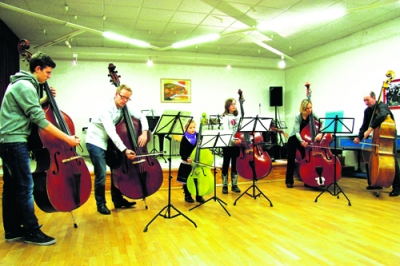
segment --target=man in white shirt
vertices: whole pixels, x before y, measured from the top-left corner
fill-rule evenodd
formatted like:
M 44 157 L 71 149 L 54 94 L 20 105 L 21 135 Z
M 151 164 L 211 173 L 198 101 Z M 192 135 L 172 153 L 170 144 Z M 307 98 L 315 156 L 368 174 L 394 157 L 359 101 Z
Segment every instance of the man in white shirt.
M 95 196 L 98 213 L 108 215 L 112 212 L 106 207 L 105 191 L 106 169 L 106 154 L 108 138 L 114 143 L 117 149 L 127 156 L 128 159 L 133 160 L 136 155 L 134 151 L 127 148 L 116 131 L 116 125 L 121 119 L 123 115 L 122 109 L 131 99 L 132 89 L 122 83 L 117 89 L 114 98 L 109 100 L 101 109 L 91 121 L 88 127 L 86 138 L 86 145 L 92 162 L 94 167 L 95 179 Z M 115 187 L 111 177 L 111 195 L 115 208 L 131 207 L 137 202 L 130 202 L 124 199 L 119 189 Z M 147 144 L 147 137 L 148 123 L 146 117 L 134 112 L 128 108 L 130 115 L 140 120 L 142 128 L 142 133 L 138 138 L 138 144 L 141 148 Z

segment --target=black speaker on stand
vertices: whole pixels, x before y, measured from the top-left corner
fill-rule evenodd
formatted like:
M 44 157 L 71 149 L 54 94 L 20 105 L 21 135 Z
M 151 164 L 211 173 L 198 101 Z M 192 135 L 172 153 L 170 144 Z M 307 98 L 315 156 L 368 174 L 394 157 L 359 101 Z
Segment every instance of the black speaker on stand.
M 275 107 L 282 106 L 283 104 L 282 98 L 283 92 L 283 87 L 281 86 L 273 86 L 269 88 L 270 96 L 270 105 L 271 107 Z M 275 119 L 277 119 L 276 115 L 276 111 L 275 114 Z
M 270 105 L 271 107 L 275 107 L 275 119 L 273 122 L 274 126 L 278 128 L 279 127 L 277 115 L 277 107 L 283 105 L 283 100 L 282 102 L 283 94 L 283 87 L 281 86 L 271 86 L 270 88 L 269 86 Z M 271 131 L 269 131 L 269 132 L 271 136 L 271 141 L 273 145 L 272 150 L 272 161 L 276 161 L 274 160 L 280 158 L 280 147 L 278 146 L 277 139 L 277 132 Z

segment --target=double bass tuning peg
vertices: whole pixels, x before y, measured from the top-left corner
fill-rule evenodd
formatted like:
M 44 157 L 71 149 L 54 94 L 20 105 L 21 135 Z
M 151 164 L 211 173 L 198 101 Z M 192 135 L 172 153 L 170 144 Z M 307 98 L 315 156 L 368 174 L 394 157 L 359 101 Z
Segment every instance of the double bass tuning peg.
M 388 89 L 390 83 L 391 83 L 395 76 L 395 72 L 391 70 L 388 70 L 386 73 L 387 81 L 386 79 L 383 83 L 382 90 L 384 89 Z
M 390 70 L 389 69 L 386 73 L 386 77 L 393 79 L 395 76 L 395 75 L 394 71 Z

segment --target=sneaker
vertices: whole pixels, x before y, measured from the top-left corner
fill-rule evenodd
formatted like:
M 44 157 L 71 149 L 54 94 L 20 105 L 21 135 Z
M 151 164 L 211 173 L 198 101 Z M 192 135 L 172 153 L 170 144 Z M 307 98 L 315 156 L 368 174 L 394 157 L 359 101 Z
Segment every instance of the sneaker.
M 22 240 L 24 239 L 25 235 L 24 231 L 22 229 L 18 232 L 14 232 L 6 233 L 5 236 L 5 241 L 8 242 L 12 242 Z
M 48 236 L 42 232 L 39 228 L 35 229 L 32 229 L 25 237 L 25 242 L 29 244 L 34 244 L 42 246 L 45 246 L 50 245 L 56 243 L 56 242 L 55 238 Z

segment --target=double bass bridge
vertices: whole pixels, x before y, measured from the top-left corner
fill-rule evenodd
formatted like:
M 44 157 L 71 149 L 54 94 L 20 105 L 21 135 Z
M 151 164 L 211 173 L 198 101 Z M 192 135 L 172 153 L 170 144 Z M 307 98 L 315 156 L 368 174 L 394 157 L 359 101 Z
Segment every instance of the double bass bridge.
M 64 159 L 63 158 L 62 163 L 66 163 L 79 159 L 84 158 L 81 156 L 75 156 L 71 157 L 67 159 Z

